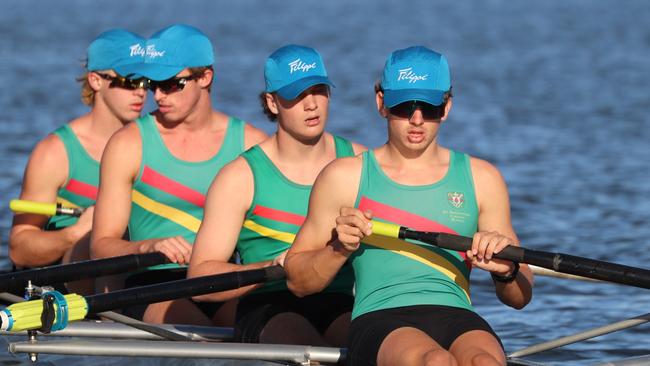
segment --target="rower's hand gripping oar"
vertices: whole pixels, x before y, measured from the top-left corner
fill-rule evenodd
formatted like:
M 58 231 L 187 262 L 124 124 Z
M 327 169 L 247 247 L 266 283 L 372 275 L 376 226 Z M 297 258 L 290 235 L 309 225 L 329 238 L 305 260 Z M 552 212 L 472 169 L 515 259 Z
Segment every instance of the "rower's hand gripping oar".
M 11 305 L 0 311 L 0 330 L 15 332 L 25 330 L 44 329 L 62 329 L 67 323 L 83 319 L 90 313 L 98 313 L 108 310 L 115 309 L 137 304 L 146 304 L 199 295 L 215 292 L 226 291 L 253 284 L 284 279 L 285 275 L 284 269 L 278 265 L 265 268 L 206 276 L 168 282 L 146 286 L 138 287 L 84 297 L 76 294 L 70 294 L 63 296 L 54 295 L 48 300 L 52 302 L 52 311 L 55 315 L 48 320 L 53 324 L 43 324 L 41 317 L 43 313 L 43 299 L 28 301 Z
M 45 203 L 16 199 L 10 201 L 9 207 L 12 211 L 18 213 L 26 213 L 39 214 L 48 216 L 65 215 L 74 216 L 79 217 L 85 209 L 77 207 L 65 207 L 58 203 Z
M 555 253 L 533 250 L 515 246 L 508 246 L 492 257 L 530 264 L 560 272 L 642 288 L 650 289 L 650 270 L 560 253 Z M 372 230 L 373 234 L 395 238 L 416 240 L 446 249 L 465 252 L 470 249 L 472 244 L 472 238 L 443 233 L 417 231 L 396 225 L 373 221 Z

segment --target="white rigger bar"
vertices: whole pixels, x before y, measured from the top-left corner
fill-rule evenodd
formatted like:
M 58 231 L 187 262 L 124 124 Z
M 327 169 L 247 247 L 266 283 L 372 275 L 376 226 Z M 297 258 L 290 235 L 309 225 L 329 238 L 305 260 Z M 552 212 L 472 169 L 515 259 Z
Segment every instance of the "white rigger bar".
M 337 348 L 287 345 L 253 344 L 231 343 L 196 343 L 192 342 L 113 340 L 91 341 L 81 340 L 60 341 L 38 341 L 10 343 L 8 349 L 12 353 L 60 354 L 67 355 L 138 357 L 162 357 L 216 359 L 251 360 L 285 361 L 306 365 L 314 363 L 336 363 L 343 360 L 346 350 Z

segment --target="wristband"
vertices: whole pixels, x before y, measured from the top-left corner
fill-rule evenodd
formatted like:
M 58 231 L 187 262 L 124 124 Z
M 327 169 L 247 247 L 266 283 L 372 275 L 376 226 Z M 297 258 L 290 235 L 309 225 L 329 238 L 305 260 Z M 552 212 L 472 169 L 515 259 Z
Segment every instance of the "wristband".
M 502 276 L 491 273 L 491 275 L 492 279 L 498 282 L 507 283 L 514 281 L 519 271 L 520 266 L 518 262 L 513 262 L 514 264 L 514 268 L 512 272 L 507 276 Z

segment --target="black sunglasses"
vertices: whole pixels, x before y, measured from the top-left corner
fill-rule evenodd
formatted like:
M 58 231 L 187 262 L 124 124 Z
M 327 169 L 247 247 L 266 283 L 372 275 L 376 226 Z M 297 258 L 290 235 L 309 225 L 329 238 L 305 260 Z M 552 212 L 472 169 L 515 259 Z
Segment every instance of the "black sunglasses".
M 119 76 L 115 76 L 99 73 L 95 73 L 103 79 L 110 81 L 109 87 L 111 88 L 118 87 L 124 89 L 130 90 L 134 90 L 140 88 L 145 88 L 145 89 L 149 87 L 149 80 L 145 78 L 131 79 L 127 77 Z
M 439 106 L 435 106 L 431 104 L 419 101 L 410 101 L 404 102 L 389 108 L 390 113 L 396 117 L 410 120 L 416 110 L 420 110 L 422 114 L 422 118 L 425 120 L 433 120 L 441 118 L 443 114 L 444 110 L 444 104 Z
M 165 94 L 169 94 L 183 90 L 188 81 L 194 80 L 200 78 L 204 73 L 197 73 L 186 76 L 180 77 L 175 77 L 168 79 L 160 81 L 149 80 L 148 84 L 148 88 L 155 93 L 156 89 L 158 89 Z

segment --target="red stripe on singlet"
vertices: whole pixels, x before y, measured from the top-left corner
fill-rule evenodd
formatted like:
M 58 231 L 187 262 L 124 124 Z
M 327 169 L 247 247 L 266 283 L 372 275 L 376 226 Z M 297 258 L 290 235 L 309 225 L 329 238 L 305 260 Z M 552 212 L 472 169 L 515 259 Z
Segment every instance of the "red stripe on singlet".
M 92 200 L 96 200 L 97 198 L 98 189 L 96 186 L 73 179 L 70 179 L 68 183 L 65 188 L 67 190 L 72 193 L 88 198 Z
M 258 216 L 273 220 L 300 226 L 304 223 L 305 217 L 300 215 L 267 207 L 256 205 L 252 213 Z
M 143 172 L 141 180 L 145 183 L 162 191 L 181 199 L 203 208 L 205 204 L 205 196 L 201 193 L 159 173 L 147 166 L 145 166 Z

